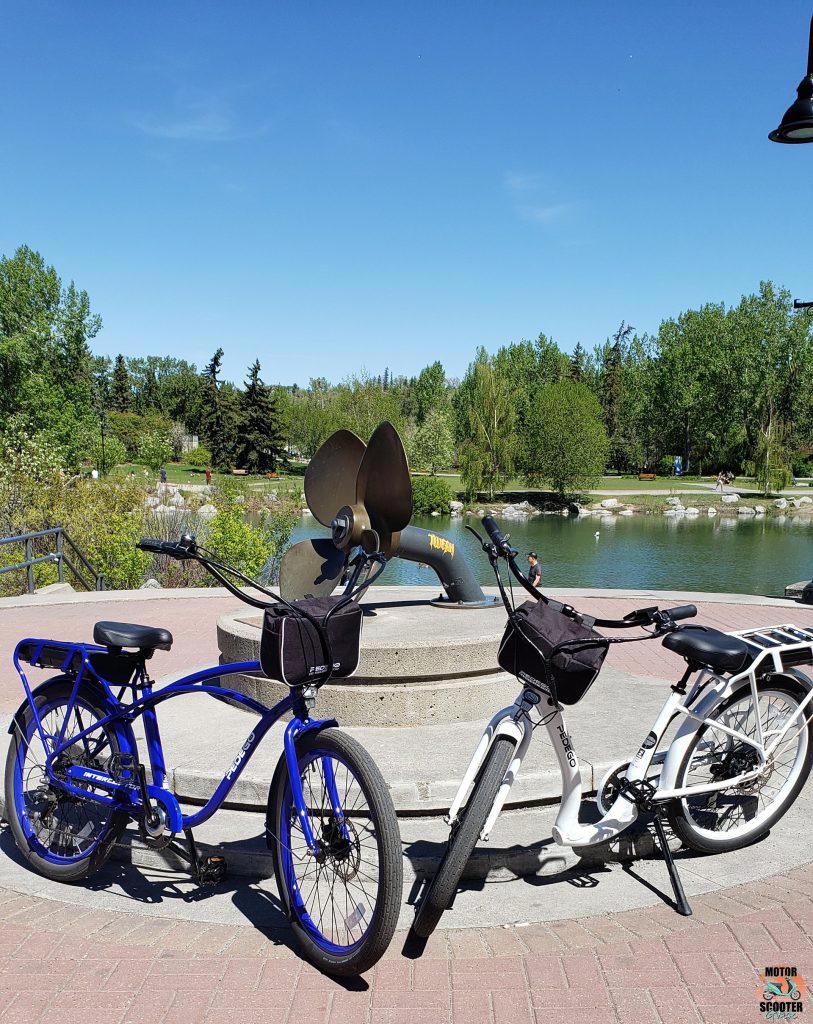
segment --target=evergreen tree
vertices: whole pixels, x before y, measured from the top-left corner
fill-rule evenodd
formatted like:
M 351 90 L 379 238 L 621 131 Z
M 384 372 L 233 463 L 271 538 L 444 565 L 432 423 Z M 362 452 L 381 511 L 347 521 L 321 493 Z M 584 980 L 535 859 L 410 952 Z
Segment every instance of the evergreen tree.
M 260 362 L 256 359 L 251 367 L 240 398 L 240 423 L 239 438 L 236 454 L 238 464 L 253 473 L 263 473 L 274 471 L 279 463 L 285 460 L 284 439 L 276 399 L 272 390 L 260 377 Z
M 120 412 L 128 412 L 131 402 L 131 389 L 129 375 L 124 357 L 120 353 L 115 360 L 113 372 L 111 404 L 113 409 Z
M 581 381 L 585 373 L 585 352 L 581 344 L 577 342 L 571 357 L 570 364 L 570 370 L 572 379 L 576 381 Z
M 218 348 L 201 376 L 203 385 L 200 401 L 201 432 L 212 454 L 212 461 L 215 467 L 226 469 L 232 465 L 237 439 L 239 408 L 238 397 L 234 388 L 228 384 L 224 385 L 219 378 L 224 353 L 222 348 Z

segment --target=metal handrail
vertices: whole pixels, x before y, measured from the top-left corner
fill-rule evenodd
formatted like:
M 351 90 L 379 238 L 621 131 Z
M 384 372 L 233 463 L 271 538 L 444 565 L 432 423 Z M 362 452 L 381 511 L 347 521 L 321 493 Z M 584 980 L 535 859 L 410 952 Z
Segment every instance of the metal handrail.
M 64 567 L 67 567 L 86 590 L 102 591 L 106 589 L 103 575 L 95 569 L 62 527 L 58 527 L 39 531 L 0 538 L 0 545 L 19 543 L 24 545 L 24 560 L 15 564 L 0 567 L 0 574 L 26 568 L 28 594 L 35 591 L 34 573 L 33 568 L 36 564 L 47 563 L 57 563 L 58 582 L 64 583 Z M 37 538 L 55 537 L 55 551 L 34 558 L 33 543 Z M 81 564 L 93 582 L 88 580 L 65 552 L 66 544 L 77 562 Z

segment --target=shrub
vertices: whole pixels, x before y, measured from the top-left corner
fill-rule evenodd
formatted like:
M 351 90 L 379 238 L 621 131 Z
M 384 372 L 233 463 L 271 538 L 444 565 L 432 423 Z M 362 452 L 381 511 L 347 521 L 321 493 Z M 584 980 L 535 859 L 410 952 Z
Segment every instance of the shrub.
M 446 515 L 450 513 L 450 503 L 453 498 L 453 493 L 447 481 L 441 478 L 429 477 L 418 477 L 412 479 L 413 501 L 413 513 L 421 515 L 427 515 L 436 511 Z
M 245 494 L 230 482 L 215 495 L 217 512 L 208 525 L 206 544 L 219 559 L 248 575 L 266 583 L 277 578 L 280 560 L 287 546 L 297 518 L 294 511 L 287 502 L 276 502 L 273 512 L 262 506 L 247 519 Z
M 172 456 L 172 448 L 168 436 L 158 432 L 152 432 L 142 436 L 139 442 L 137 457 L 139 462 L 156 471 L 169 462 Z
M 106 435 L 104 445 L 104 461 L 105 471 L 109 472 L 114 466 L 122 464 L 127 461 L 127 451 L 126 447 L 120 439 L 114 435 Z M 96 443 L 94 456 L 95 464 L 101 468 L 102 464 L 102 450 L 101 439 L 99 438 Z
M 189 468 L 203 470 L 212 465 L 212 458 L 211 451 L 206 447 L 202 445 L 187 452 L 185 456 L 185 461 Z

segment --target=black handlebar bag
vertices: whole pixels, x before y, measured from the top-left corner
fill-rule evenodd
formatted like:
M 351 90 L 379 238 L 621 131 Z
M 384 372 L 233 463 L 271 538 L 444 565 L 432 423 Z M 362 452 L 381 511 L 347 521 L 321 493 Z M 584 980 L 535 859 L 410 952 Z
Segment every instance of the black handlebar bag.
M 353 600 L 340 596 L 334 597 L 310 598 L 269 607 L 264 614 L 260 650 L 260 660 L 263 673 L 269 678 L 281 681 L 292 687 L 324 682 L 331 677 L 349 677 L 358 669 L 363 612 L 360 606 Z
M 579 621 L 563 613 L 564 604 L 541 600 L 525 602 L 517 608 L 507 624 L 499 649 L 498 664 L 523 682 L 547 693 L 561 704 L 572 705 L 582 699 L 599 673 L 608 649 L 608 641 L 592 628 L 595 619 L 581 615 Z

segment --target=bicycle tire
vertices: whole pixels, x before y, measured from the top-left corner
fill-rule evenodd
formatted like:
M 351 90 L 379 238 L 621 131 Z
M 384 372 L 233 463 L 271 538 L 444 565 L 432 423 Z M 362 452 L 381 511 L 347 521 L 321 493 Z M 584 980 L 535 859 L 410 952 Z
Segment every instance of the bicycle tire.
M 20 853 L 39 874 L 58 882 L 75 882 L 97 871 L 110 856 L 128 821 L 128 814 L 93 800 L 68 795 L 49 782 L 42 762 L 44 750 L 31 706 L 27 702 L 19 709 L 6 760 L 4 781 L 5 815 Z M 93 734 L 64 753 L 65 763 L 79 763 L 105 771 L 109 757 L 122 751 L 115 729 L 105 727 L 98 741 Z M 48 735 L 58 735 L 73 688 L 73 680 L 59 681 L 35 698 L 40 718 Z M 91 688 L 80 687 L 72 713 L 77 724 L 67 723 L 65 736 L 69 737 L 91 725 L 91 717 L 101 720 L 107 715 Z
M 813 725 L 804 723 L 804 714 L 790 730 L 789 736 L 771 756 L 763 772 L 753 783 L 727 790 L 676 799 L 667 807 L 667 815 L 672 828 L 685 846 L 700 853 L 727 852 L 742 848 L 764 837 L 792 805 L 809 775 L 813 761 Z M 678 769 L 675 783 L 678 788 L 724 777 L 727 770 L 733 777 L 747 767 L 750 748 L 709 724 L 698 729 Z M 787 677 L 762 680 L 758 685 L 758 707 L 763 730 L 776 729 L 794 712 L 808 691 Z M 750 685 L 745 685 L 724 700 L 706 716 L 748 735 L 755 735 L 756 722 Z
M 461 813 L 457 827 L 452 831 L 447 848 L 438 869 L 417 910 L 412 929 L 419 938 L 426 939 L 433 933 L 454 895 L 463 872 L 474 850 L 514 754 L 516 742 L 511 736 L 499 735 L 493 742 L 464 809 Z
M 296 742 L 297 760 L 312 827 L 321 847 L 322 864 L 307 851 L 292 795 L 286 758 L 281 755 L 269 790 L 267 824 L 279 894 L 297 938 L 307 958 L 324 972 L 342 976 L 354 976 L 369 970 L 388 948 L 397 924 L 404 883 L 400 834 L 392 799 L 378 767 L 361 744 L 335 727 L 315 733 L 308 733 Z M 342 825 L 331 811 L 325 783 L 325 758 L 329 758 L 346 816 Z M 336 881 L 344 881 L 344 907 L 336 903 Z M 325 920 L 329 899 L 332 919 Z M 297 873 L 297 859 L 307 870 Z

